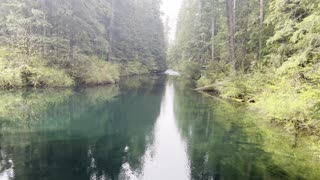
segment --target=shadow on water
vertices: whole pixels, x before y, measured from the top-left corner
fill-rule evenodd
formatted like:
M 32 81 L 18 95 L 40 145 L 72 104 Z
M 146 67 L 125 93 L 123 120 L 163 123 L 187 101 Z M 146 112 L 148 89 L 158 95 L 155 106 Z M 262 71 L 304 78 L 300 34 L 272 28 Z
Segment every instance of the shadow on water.
M 301 138 L 279 132 L 263 124 L 259 124 L 256 117 L 245 112 L 244 107 L 217 99 L 209 99 L 188 88 L 182 81 L 164 76 L 138 76 L 133 78 L 123 79 L 119 85 L 72 90 L 67 89 L 59 90 L 42 90 L 7 92 L 0 92 L 0 179 L 47 180 L 87 179 L 142 180 L 178 180 L 201 179 L 205 180 L 234 179 L 244 180 L 251 179 L 316 179 L 320 173 L 319 159 L 320 155 L 317 144 L 308 144 Z

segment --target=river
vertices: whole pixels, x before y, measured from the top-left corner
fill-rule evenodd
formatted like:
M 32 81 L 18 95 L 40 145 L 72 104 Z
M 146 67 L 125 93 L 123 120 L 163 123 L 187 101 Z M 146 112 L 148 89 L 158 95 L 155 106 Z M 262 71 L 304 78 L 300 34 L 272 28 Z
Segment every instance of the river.
M 267 180 L 284 179 L 320 179 L 320 150 L 317 141 L 284 132 L 281 128 L 276 127 L 267 123 L 240 104 L 206 96 L 195 91 L 186 83 L 177 77 L 159 76 L 141 76 L 123 80 L 119 85 L 72 89 L 55 89 L 23 90 L 12 92 L 0 92 L 0 180 L 126 180 L 248 180 L 263 179 Z

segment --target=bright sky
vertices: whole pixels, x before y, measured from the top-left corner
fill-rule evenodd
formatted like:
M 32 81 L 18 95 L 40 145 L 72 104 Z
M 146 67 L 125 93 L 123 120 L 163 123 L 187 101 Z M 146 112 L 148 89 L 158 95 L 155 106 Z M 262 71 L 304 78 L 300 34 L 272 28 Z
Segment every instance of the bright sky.
M 174 40 L 176 31 L 176 26 L 178 18 L 178 16 L 180 8 L 182 1 L 183 0 L 161 0 L 163 1 L 162 6 L 162 10 L 164 13 L 164 19 L 167 17 L 169 17 L 169 21 L 170 31 L 169 37 L 170 41 Z

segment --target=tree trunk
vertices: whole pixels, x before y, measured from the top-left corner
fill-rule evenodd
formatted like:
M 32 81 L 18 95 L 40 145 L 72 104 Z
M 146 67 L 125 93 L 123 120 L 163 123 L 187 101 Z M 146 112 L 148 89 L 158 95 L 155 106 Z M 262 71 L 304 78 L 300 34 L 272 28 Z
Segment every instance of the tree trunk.
M 234 35 L 233 22 L 232 4 L 233 0 L 226 0 L 227 19 L 228 29 L 229 48 L 229 62 L 232 63 L 233 63 L 233 68 L 235 68 L 235 48 Z
M 244 30 L 244 35 L 242 41 L 242 60 L 241 64 L 242 70 L 245 70 L 245 63 L 247 56 L 247 51 L 248 35 L 248 25 L 249 17 L 246 17 L 245 21 Z M 246 8 L 245 13 L 248 14 L 249 14 L 250 5 L 249 0 L 246 0 L 245 3 L 246 3 L 246 7 L 244 8 Z
M 215 44 L 214 40 L 215 34 L 215 17 L 213 14 L 212 19 L 212 28 L 211 26 L 212 30 L 211 40 L 212 42 L 211 51 L 212 61 L 215 61 Z
M 42 46 L 41 44 L 42 49 L 41 49 L 43 57 L 44 55 L 45 57 L 47 53 L 46 48 L 46 44 L 45 40 L 47 35 L 47 29 L 46 25 L 42 25 Z M 41 6 L 41 9 L 45 12 L 47 11 L 45 2 L 44 0 L 40 0 L 39 2 Z M 45 22 L 47 20 L 47 16 L 45 16 L 44 18 Z
M 213 3 L 212 11 L 213 9 L 212 20 L 211 35 L 211 44 L 212 42 L 211 49 L 211 54 L 212 62 L 216 61 L 215 60 L 215 44 L 214 40 L 215 34 L 215 20 L 216 22 L 215 13 L 215 5 L 214 0 L 213 1 L 212 5 Z
M 259 30 L 259 49 L 258 60 L 261 60 L 262 52 L 261 53 L 262 49 L 262 45 L 263 31 L 264 14 L 264 0 L 260 0 L 260 14 L 259 21 L 260 19 L 259 27 L 260 25 Z
M 237 30 L 237 24 L 236 19 L 237 21 L 236 17 L 237 5 L 237 0 L 233 0 L 233 13 L 232 11 L 233 15 L 233 28 L 234 34 Z
M 109 25 L 109 29 L 107 30 L 109 30 L 108 34 L 109 38 L 110 47 L 107 57 L 107 61 L 111 61 L 112 59 L 112 46 L 113 36 L 112 31 L 114 24 L 114 0 L 111 0 L 111 11 L 112 11 L 110 20 Z
M 43 25 L 43 30 L 42 45 L 42 55 L 45 56 L 46 56 L 47 52 L 46 54 L 47 50 L 46 52 L 46 46 L 45 39 L 47 34 L 46 29 L 45 25 L 44 27 Z
M 74 60 L 74 47 L 76 43 L 75 36 L 75 35 L 72 31 L 69 37 L 69 49 L 68 56 L 69 60 Z
M 200 0 L 200 32 L 199 30 L 200 38 L 199 36 L 200 40 L 200 45 L 199 43 L 200 47 L 199 46 L 200 50 L 200 60 L 201 64 L 207 63 L 204 61 L 206 61 L 205 58 L 203 58 L 204 47 L 203 42 L 205 42 L 204 38 L 205 39 L 204 35 L 205 33 L 204 31 L 203 33 L 203 28 L 202 28 L 204 24 L 203 20 L 204 20 L 203 16 L 204 12 L 204 4 L 203 0 Z
M 31 54 L 31 37 L 32 31 L 31 22 L 28 26 L 28 28 L 26 36 L 26 51 L 28 56 L 32 55 Z

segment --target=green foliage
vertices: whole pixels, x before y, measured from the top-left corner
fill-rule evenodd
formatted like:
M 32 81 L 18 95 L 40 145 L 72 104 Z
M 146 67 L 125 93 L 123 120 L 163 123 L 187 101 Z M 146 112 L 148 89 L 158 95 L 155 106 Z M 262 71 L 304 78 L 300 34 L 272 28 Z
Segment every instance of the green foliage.
M 201 28 L 200 26 L 201 24 L 200 17 L 195 15 L 200 12 L 200 1 L 191 0 L 189 1 L 185 1 L 182 5 L 177 26 L 176 43 L 170 48 L 174 48 L 174 51 L 169 52 L 174 54 L 168 56 L 178 56 L 170 61 L 177 61 L 181 63 L 185 61 L 191 62 L 189 61 L 199 62 L 202 60 L 201 55 L 202 53 L 200 43 L 201 45 L 200 32 Z
M 2 88 L 11 89 L 9 88 L 19 87 L 23 86 L 23 83 L 21 77 L 20 70 L 16 68 L 14 69 L 8 69 L 0 68 L 0 87 Z
M 48 63 L 45 59 L 38 57 L 29 57 L 25 55 L 17 53 L 13 50 L 9 48 L 0 48 L 0 71 L 0 87 L 7 89 L 21 87 L 25 86 L 38 87 L 62 87 L 71 86 L 74 84 L 73 79 L 62 70 L 54 67 L 48 67 L 47 64 Z
M 307 130 L 311 133 L 318 133 L 320 132 L 310 131 L 310 128 L 314 128 L 318 120 L 316 107 L 319 101 L 320 94 L 318 88 L 314 90 L 315 87 L 304 85 L 299 89 L 295 86 L 287 79 L 282 79 L 276 87 L 276 89 L 268 89 L 256 97 L 257 101 L 253 106 L 261 112 L 267 117 L 271 119 L 282 123 L 286 123 L 289 130 L 293 130 L 297 129 L 302 130 Z
M 133 61 L 135 62 L 130 62 L 124 63 L 121 67 L 121 76 L 129 76 L 134 75 L 145 74 L 149 73 L 148 68 L 142 64 L 138 61 Z
M 315 131 L 314 128 L 318 128 L 319 109 L 318 109 L 320 93 L 318 84 L 305 83 L 305 76 L 295 76 L 298 70 L 287 63 L 285 63 L 283 67 L 276 72 L 272 71 L 264 72 L 255 72 L 253 73 L 234 76 L 229 76 L 227 80 L 221 81 L 214 84 L 214 87 L 220 92 L 222 97 L 229 98 L 250 103 L 250 107 L 264 115 L 265 118 L 280 123 L 285 124 L 289 131 L 293 131 L 297 129 L 309 131 L 309 133 L 314 133 L 319 134 L 318 130 Z M 314 75 L 318 80 L 320 76 Z
M 169 63 L 175 66 L 187 66 L 191 61 L 199 63 L 207 68 L 202 73 L 201 79 L 197 81 L 197 85 L 213 88 L 219 92 L 222 97 L 229 98 L 244 102 L 250 102 L 252 107 L 257 109 L 269 119 L 288 124 L 288 128 L 313 129 L 319 117 L 319 91 L 320 75 L 319 71 L 320 61 L 320 9 L 319 2 L 314 0 L 295 0 L 285 1 L 281 0 L 261 1 L 255 0 L 233 1 L 235 0 L 211 1 L 205 0 L 200 2 L 192 0 L 185 0 L 181 9 L 176 41 L 172 46 L 169 52 Z M 230 59 L 230 46 L 232 37 L 235 42 L 234 59 Z M 264 21 L 262 26 L 258 14 L 264 12 Z M 232 2 L 232 12 L 226 8 L 227 2 Z M 236 31 L 232 35 L 230 29 Z M 258 58 L 261 52 L 262 58 Z
M 211 62 L 206 65 L 206 69 L 203 72 L 201 77 L 197 82 L 197 86 L 199 87 L 213 84 L 214 83 L 222 80 L 227 77 L 231 74 L 231 69 L 229 65 L 224 63 L 225 62 Z
M 213 84 L 214 81 L 210 78 L 205 77 L 201 77 L 197 82 L 197 87 L 203 87 L 208 85 Z
M 193 179 L 209 179 L 217 173 L 217 170 L 211 167 L 223 166 L 224 179 L 250 179 L 253 169 L 247 172 L 248 164 L 253 162 L 257 165 L 251 167 L 258 169 L 255 178 L 260 172 L 262 178 L 267 176 L 271 179 L 317 179 L 319 171 L 319 167 L 318 163 L 313 163 L 318 160 L 319 150 L 319 144 L 318 137 L 311 138 L 285 132 L 282 128 L 276 126 L 263 119 L 261 115 L 257 112 L 257 107 L 251 107 L 253 110 L 248 110 L 245 105 L 215 97 L 209 98 L 186 88 L 176 85 L 176 102 L 175 111 L 177 119 L 177 124 L 183 137 L 189 138 L 189 142 L 194 144 L 190 146 L 189 153 L 194 165 L 197 164 L 198 168 L 193 169 L 192 174 Z M 203 157 L 209 157 L 205 164 Z M 310 169 L 310 173 L 306 173 L 306 169 Z M 209 149 L 214 150 L 211 153 Z M 292 161 L 296 163 L 287 163 Z M 245 176 L 246 172 L 249 175 Z M 261 103 L 263 107 L 263 101 Z
M 267 27 L 260 27 L 258 13 L 259 15 L 259 0 L 249 1 L 251 0 L 235 1 L 232 14 L 236 18 L 231 22 L 235 31 L 233 37 L 235 41 L 234 59 L 230 59 L 230 53 L 228 49 L 229 45 L 229 38 L 228 23 L 228 18 L 226 6 L 227 0 L 205 0 L 201 1 L 193 0 L 185 0 L 182 5 L 179 16 L 177 28 L 176 39 L 174 43 L 169 47 L 168 58 L 168 65 L 183 63 L 187 63 L 191 61 L 197 62 L 205 65 L 211 62 L 223 62 L 232 66 L 238 70 L 247 70 L 251 62 L 257 59 L 257 51 L 259 51 L 259 30 L 263 31 L 261 39 L 263 44 L 266 41 L 270 33 Z M 265 54 L 266 50 L 262 49 L 263 54 Z
M 195 62 L 189 62 L 191 63 L 181 64 L 178 68 L 181 73 L 182 71 L 182 75 L 187 78 L 190 79 L 195 80 L 199 80 L 201 76 L 201 72 L 200 69 L 201 67 L 199 63 Z
M 118 0 L 113 2 L 112 9 L 113 7 L 113 16 L 110 20 L 110 27 L 111 59 L 116 62 L 120 62 L 125 65 L 127 62 L 131 66 L 136 63 L 131 61 L 136 61 L 143 65 L 150 72 L 158 72 L 166 70 L 165 59 L 165 40 L 163 23 L 161 19 L 160 4 L 160 0 L 140 0 L 136 1 L 126 0 Z M 128 74 L 128 72 L 124 72 L 123 74 Z M 138 71 L 134 71 L 133 75 Z
M 29 57 L 23 54 L 17 53 L 13 50 L 9 49 L 1 48 L 0 52 L 5 52 L 0 58 L 0 87 L 7 89 L 26 86 L 35 87 L 66 87 L 75 85 L 74 79 L 79 84 L 93 85 L 98 84 L 103 84 L 116 83 L 119 81 L 120 73 L 119 65 L 99 59 L 98 57 L 88 57 L 84 56 L 81 60 L 75 60 L 71 64 L 64 61 L 51 63 L 46 59 L 34 56 L 33 57 Z
M 39 1 L 29 0 L 0 0 L 0 46 L 10 47 L 10 57 L 15 56 L 15 64 L 10 67 L 1 64 L 2 71 L 0 76 L 1 86 L 9 87 L 26 85 L 31 86 L 69 86 L 73 84 L 70 76 L 83 83 L 93 84 L 116 83 L 119 78 L 119 69 L 115 64 L 124 65 L 129 62 L 135 65 L 128 65 L 128 71 L 133 71 L 132 74 L 165 71 L 166 66 L 165 61 L 165 48 L 164 33 L 160 9 L 160 0 L 140 0 L 136 1 L 124 0 L 103 0 L 82 1 L 74 0 L 43 0 Z M 28 61 L 40 61 L 34 58 L 42 59 L 43 63 L 38 65 Z M 130 68 L 130 66 L 137 66 L 141 64 L 144 69 L 134 70 L 139 67 Z M 20 70 L 23 75 L 22 83 L 19 79 Z M 5 52 L 1 50 L 0 57 L 4 57 Z M 121 74 L 131 75 L 131 72 L 125 72 Z
M 68 87 L 74 85 L 74 82 L 72 78 L 64 72 L 64 71 L 52 68 L 44 67 L 40 67 L 31 68 L 27 73 L 31 73 L 31 77 L 27 77 L 28 82 L 28 86 L 37 87 Z M 26 72 L 21 72 L 24 73 Z
M 81 61 L 75 63 L 74 67 L 71 68 L 73 76 L 74 76 L 82 83 L 89 85 L 106 84 L 115 83 L 119 81 L 120 73 L 119 66 L 106 61 L 104 61 L 96 57 L 92 57 L 87 59 L 86 58 Z

